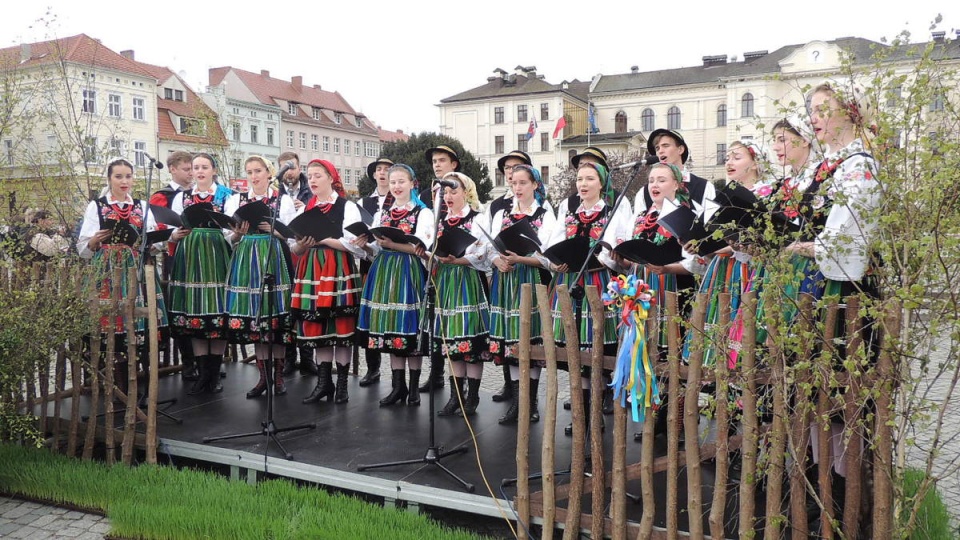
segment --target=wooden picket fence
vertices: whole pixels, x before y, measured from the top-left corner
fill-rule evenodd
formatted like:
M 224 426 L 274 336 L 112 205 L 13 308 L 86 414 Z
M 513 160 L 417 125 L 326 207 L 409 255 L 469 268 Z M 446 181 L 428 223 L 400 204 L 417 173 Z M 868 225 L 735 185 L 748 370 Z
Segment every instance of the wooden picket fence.
M 574 312 L 568 289 L 560 284 L 558 291 L 568 348 L 557 348 L 551 331 L 543 332 L 543 347 L 530 347 L 528 335 L 521 335 L 516 511 L 519 521 L 529 528 L 533 516 L 541 519 L 544 539 L 562 522 L 564 539 L 574 539 L 587 530 L 590 538 L 725 538 L 808 539 L 808 506 L 813 499 L 824 512 L 819 532 L 821 538 L 890 538 L 893 530 L 893 447 L 891 398 L 895 376 L 893 361 L 886 344 L 897 337 L 899 308 L 889 303 L 881 324 L 885 330 L 883 350 L 872 369 L 850 373 L 827 368 L 832 373 L 820 373 L 813 357 L 819 347 L 809 346 L 787 363 L 775 348 L 767 351 L 767 362 L 758 362 L 756 342 L 757 296 L 752 292 L 741 299 L 745 322 L 738 369 L 730 370 L 724 354 L 714 367 L 702 366 L 706 296 L 696 296 L 690 330 L 693 342 L 688 364 L 682 364 L 679 326 L 670 324 L 668 359 L 655 367 L 667 387 L 667 455 L 654 457 L 655 415 L 648 413 L 642 427 L 640 461 L 627 463 L 627 409 L 615 405 L 612 432 L 612 464 L 604 463 L 600 399 L 592 399 L 587 421 L 578 376 L 569 377 L 573 430 L 568 483 L 558 483 L 556 450 L 557 360 L 567 360 L 570 373 L 579 373 L 581 365 L 614 368 L 616 359 L 602 356 L 603 307 L 596 287 L 585 288 L 596 342 L 577 356 L 565 352 L 579 350 Z M 830 415 L 843 417 L 844 431 L 854 441 L 871 441 L 868 464 L 862 445 L 849 444 L 843 458 L 847 470 L 842 514 L 834 515 L 831 481 L 831 451 L 829 437 L 819 436 L 816 486 L 806 480 L 807 452 L 812 424 L 826 429 Z M 529 372 L 530 360 L 545 360 L 546 400 L 541 409 L 543 423 L 541 463 L 530 464 Z M 715 442 L 700 444 L 698 395 L 704 383 L 715 383 Z M 742 462 L 738 492 L 738 530 L 725 532 L 724 511 L 728 505 L 730 457 L 737 451 Z M 845 351 L 851 358 L 863 346 L 857 298 L 846 298 Z M 626 482 L 640 479 L 641 519 L 628 520 Z M 815 317 L 812 299 L 803 296 L 794 332 L 808 332 Z M 536 294 L 543 328 L 553 328 L 548 287 L 537 285 Z M 832 332 L 841 306 L 836 302 L 827 306 L 824 343 L 837 343 Z M 772 421 L 761 422 L 757 404 L 763 391 L 772 392 Z M 726 336 L 730 321 L 729 293 L 720 298 L 721 312 L 717 335 Z M 732 417 L 729 399 L 731 384 L 740 390 L 741 421 Z M 524 284 L 521 297 L 521 313 L 531 317 L 533 289 Z M 600 369 L 591 369 L 591 395 L 600 396 L 604 385 Z M 656 352 L 657 317 L 648 318 L 648 348 Z M 531 465 L 543 472 L 539 492 L 530 487 Z M 678 301 L 676 294 L 666 297 L 670 320 L 676 320 Z M 714 473 L 713 485 L 703 485 L 701 470 L 709 463 Z M 860 388 L 877 388 L 876 399 L 865 405 Z M 666 512 L 665 527 L 655 527 L 655 512 L 661 506 Z M 654 490 L 654 474 L 666 472 L 665 488 Z M 821 381 L 832 379 L 848 390 L 840 395 Z M 765 509 L 755 508 L 758 492 L 765 493 Z M 778 334 L 777 320 L 767 327 L 772 339 Z M 712 488 L 712 500 L 702 501 L 703 488 Z M 687 530 L 681 530 L 681 514 L 686 512 Z M 590 495 L 590 508 L 582 509 L 582 499 Z M 681 472 L 686 474 L 685 491 L 680 484 Z M 682 422 L 679 398 L 685 396 Z M 585 442 L 590 441 L 589 471 Z M 530 332 L 526 320 L 520 327 Z M 686 443 L 681 449 L 681 432 Z
M 99 444 L 104 450 L 105 462 L 113 464 L 119 458 L 122 463 L 132 465 L 135 447 L 146 448 L 145 462 L 156 463 L 157 435 L 156 427 L 158 378 L 159 374 L 157 300 L 155 294 L 146 294 L 146 307 L 136 307 L 138 282 L 137 269 L 130 269 L 127 276 L 127 291 L 120 291 L 121 270 L 117 269 L 110 282 L 114 284 L 110 300 L 99 298 L 97 288 L 89 286 L 90 274 L 87 269 L 72 265 L 47 263 L 30 267 L 20 266 L 0 274 L 0 290 L 35 288 L 39 294 L 70 295 L 87 298 L 92 325 L 86 341 L 80 337 L 60 344 L 45 361 L 36 362 L 24 376 L 22 384 L 15 388 L 4 388 L 0 398 L 12 403 L 26 415 L 36 414 L 38 430 L 51 450 L 90 460 Z M 138 404 L 138 346 L 134 338 L 136 318 L 147 319 L 147 333 L 144 337 L 149 361 L 148 394 L 145 404 Z M 116 317 L 122 317 L 127 335 L 125 357 L 127 364 L 127 392 L 122 391 L 120 381 L 114 381 L 114 364 L 124 351 L 116 351 L 112 331 Z M 155 291 L 155 275 L 152 264 L 145 267 L 145 291 Z M 122 426 L 117 428 L 113 420 L 121 406 L 125 411 Z M 101 316 L 109 322 L 104 339 L 99 339 Z M 68 405 L 70 409 L 69 420 L 61 413 Z M 145 434 L 137 431 L 138 424 L 146 424 Z M 85 412 L 81 407 L 81 401 L 89 404 Z M 81 400 L 85 394 L 90 400 Z

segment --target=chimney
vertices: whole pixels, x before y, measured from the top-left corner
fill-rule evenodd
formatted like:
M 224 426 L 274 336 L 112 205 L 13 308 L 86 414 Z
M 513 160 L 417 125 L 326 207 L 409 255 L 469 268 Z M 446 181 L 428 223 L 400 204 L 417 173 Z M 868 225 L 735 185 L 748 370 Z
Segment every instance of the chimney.
M 120 51 L 121 56 L 122 56 L 132 61 L 135 61 L 135 55 L 134 50 L 131 49 L 127 50 Z
M 32 55 L 31 44 L 27 43 L 23 43 L 25 44 L 21 44 L 21 59 L 20 57 L 21 62 L 29 61 Z
M 301 93 L 303 87 L 302 80 L 302 76 L 293 76 L 291 80 L 292 85 L 294 90 Z
M 934 31 L 936 32 L 932 32 L 932 37 L 935 42 L 939 43 L 943 43 L 945 38 L 945 31 Z
M 267 70 L 261 70 L 260 75 L 265 78 L 269 78 L 270 76 L 270 72 Z
M 706 67 L 718 65 L 723 65 L 727 63 L 727 57 L 724 53 L 723 55 L 718 55 L 706 56 L 702 56 L 703 66 Z
M 313 88 L 317 90 L 322 90 L 322 88 L 320 84 L 315 84 L 314 83 Z
M 769 51 L 765 50 L 758 51 L 754 51 L 746 52 L 743 55 L 744 62 L 749 62 L 756 59 L 767 55 Z
M 632 74 L 636 74 L 639 73 L 639 68 L 637 65 L 633 65 L 630 69 Z
M 398 134 L 403 135 L 404 133 L 402 129 L 398 129 L 397 132 Z

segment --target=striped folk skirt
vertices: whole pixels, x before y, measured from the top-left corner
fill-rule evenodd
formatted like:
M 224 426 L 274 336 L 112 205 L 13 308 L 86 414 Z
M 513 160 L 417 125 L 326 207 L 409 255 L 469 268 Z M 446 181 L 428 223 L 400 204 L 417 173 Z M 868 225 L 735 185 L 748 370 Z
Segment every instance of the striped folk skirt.
M 120 269 L 120 281 L 117 285 L 123 298 L 127 297 L 129 269 L 137 267 L 136 255 L 131 247 L 123 244 L 106 244 L 94 253 L 92 262 L 97 280 L 96 284 L 101 307 L 113 307 L 112 292 L 114 284 L 113 276 L 116 269 Z M 160 281 L 154 266 L 158 324 L 160 331 L 158 338 L 164 343 L 168 337 L 168 321 L 164 298 L 160 286 Z M 126 319 L 122 314 L 114 318 L 104 316 L 100 316 L 100 326 L 102 334 L 109 334 L 112 330 L 117 340 L 125 340 L 127 332 Z M 135 320 L 135 331 L 138 345 L 143 343 L 148 319 L 139 316 Z M 147 303 L 144 293 L 146 284 L 141 283 L 137 290 L 135 303 L 136 307 L 145 307 Z
M 728 358 L 728 351 L 717 351 L 723 336 L 719 327 L 721 307 L 720 300 L 720 293 L 731 293 L 730 320 L 735 320 L 740 301 L 743 285 L 749 283 L 749 265 L 738 261 L 731 254 L 721 254 L 713 257 L 709 264 L 701 282 L 699 292 L 707 296 L 707 305 L 704 323 L 704 333 L 702 366 L 714 366 L 718 357 Z M 685 335 L 683 358 L 685 363 L 689 362 L 695 329 Z
M 553 320 L 553 331 L 557 346 L 566 347 L 566 340 L 562 315 L 559 305 L 559 298 L 555 291 L 557 287 L 561 283 L 571 287 L 576 277 L 576 272 L 556 273 L 550 288 L 553 290 L 551 305 Z M 616 354 L 618 343 L 617 325 L 618 321 L 618 315 L 615 311 L 604 309 L 604 319 L 602 340 L 604 348 L 604 355 L 612 356 Z M 580 350 L 593 349 L 593 328 L 591 308 L 585 296 L 581 303 L 579 311 L 579 330 Z M 611 274 L 607 268 L 586 271 L 584 278 L 587 286 L 596 286 L 601 295 L 605 290 L 611 278 Z M 569 369 L 566 361 L 558 361 L 558 368 L 565 370 Z M 585 375 L 589 373 L 589 367 L 584 367 L 580 372 Z M 576 318 L 576 301 L 574 306 Z
M 360 301 L 360 277 L 351 253 L 324 247 L 315 247 L 299 258 L 295 275 L 291 304 L 296 325 L 298 345 L 311 348 L 354 345 L 357 319 Z
M 542 345 L 542 325 L 538 309 L 536 292 L 533 286 L 541 283 L 539 269 L 523 264 L 517 264 L 511 272 L 501 273 L 498 269 L 494 269 L 491 284 L 490 304 L 489 351 L 495 362 L 499 365 L 506 362 L 512 365 L 518 365 L 518 346 L 520 338 L 521 320 L 520 304 L 522 284 L 531 284 L 532 306 L 530 321 L 531 345 Z
M 453 361 L 467 360 L 470 364 L 489 360 L 488 350 L 489 306 L 484 284 L 484 276 L 472 267 L 460 265 L 439 263 L 436 275 L 436 301 L 433 332 L 434 346 L 438 348 L 445 358 L 448 354 Z
M 799 311 L 800 294 L 810 294 L 815 302 L 824 296 L 824 278 L 818 270 L 815 260 L 794 253 L 789 259 L 789 274 L 781 278 L 768 271 L 763 278 L 763 288 L 773 291 L 780 289 L 782 293 L 772 298 L 777 299 L 781 307 L 781 328 L 786 329 L 792 325 Z M 757 317 L 757 343 L 762 344 L 766 343 L 768 335 L 767 325 L 769 316 L 776 316 L 776 309 L 770 310 L 766 305 L 767 301 L 772 299 L 766 295 L 760 295 L 758 300 Z
M 170 301 L 169 314 L 174 335 L 202 339 L 226 339 L 225 308 L 225 283 L 231 255 L 231 249 L 220 229 L 197 228 L 179 242 L 173 260 L 169 285 Z
M 248 234 L 243 237 L 235 249 L 226 280 L 226 307 L 228 335 L 231 342 L 243 344 L 252 343 L 265 343 L 290 344 L 295 341 L 290 306 L 292 283 L 290 275 L 289 254 L 281 241 L 266 234 Z M 263 282 L 265 274 L 272 274 L 275 278 L 274 293 L 268 298 Z
M 422 354 L 417 347 L 421 320 L 420 310 L 425 288 L 426 271 L 419 258 L 410 254 L 384 249 L 374 259 L 363 287 L 357 331 L 359 344 L 366 346 L 367 350 L 379 351 L 401 356 L 416 356 Z
M 652 315 L 656 316 L 658 332 L 657 342 L 658 348 L 665 350 L 669 345 L 668 341 L 669 329 L 671 325 L 676 327 L 678 339 L 681 335 L 681 323 L 677 320 L 670 317 L 667 311 L 666 297 L 668 292 L 678 293 L 676 274 L 659 274 L 643 269 L 643 281 L 656 291 L 656 298 L 651 307 Z M 682 310 L 678 296 L 678 311 Z M 677 314 L 682 317 L 682 312 Z

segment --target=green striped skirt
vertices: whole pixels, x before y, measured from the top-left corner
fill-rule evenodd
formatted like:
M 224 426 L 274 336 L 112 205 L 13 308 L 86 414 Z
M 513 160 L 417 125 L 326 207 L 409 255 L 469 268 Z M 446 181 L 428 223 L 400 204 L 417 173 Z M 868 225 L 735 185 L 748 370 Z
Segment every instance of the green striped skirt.
M 178 244 L 173 260 L 169 284 L 170 302 L 169 314 L 174 335 L 204 339 L 226 339 L 225 308 L 225 284 L 231 253 L 231 249 L 220 229 L 196 228 Z
M 374 350 L 402 356 L 415 356 L 423 353 L 417 348 L 420 325 L 420 311 L 425 285 L 426 272 L 418 257 L 410 254 L 384 249 L 376 256 L 367 275 L 362 294 L 357 331 L 359 344 L 366 344 L 367 350 Z
M 472 364 L 489 360 L 488 349 L 489 306 L 483 282 L 484 276 L 470 266 L 440 263 L 436 273 L 436 300 L 433 341 L 445 358 L 448 354 L 454 361 L 465 360 Z
M 517 264 L 510 272 L 502 273 L 495 267 L 492 278 L 490 300 L 490 326 L 489 351 L 495 362 L 500 365 L 505 361 L 513 365 L 518 365 L 518 348 L 521 327 L 520 320 L 521 315 L 520 308 L 521 286 L 528 283 L 534 286 L 541 283 L 539 269 L 523 264 Z M 532 286 L 532 306 L 530 322 L 531 344 L 537 345 L 542 344 L 542 325 L 538 311 L 536 293 Z
M 123 244 L 106 244 L 96 251 L 92 259 L 101 306 L 108 307 L 113 305 L 111 297 L 113 285 L 113 274 L 116 268 L 121 270 L 119 287 L 122 296 L 126 298 L 128 283 L 128 269 L 137 267 L 136 255 L 131 247 Z M 168 337 L 168 324 L 166 307 L 159 280 L 154 266 L 158 324 L 160 332 L 158 337 L 163 344 Z M 126 318 L 121 314 L 111 321 L 111 317 L 104 316 L 100 317 L 100 327 L 103 334 L 110 333 L 111 327 L 117 339 L 126 339 Z M 138 345 L 143 343 L 148 319 L 139 316 L 135 320 L 135 331 Z M 145 284 L 141 283 L 138 289 L 135 303 L 136 307 L 146 307 Z
M 229 340 L 236 343 L 267 343 L 290 344 L 295 341 L 290 310 L 290 303 L 292 284 L 285 250 L 280 240 L 267 234 L 249 234 L 244 236 L 236 247 L 227 276 L 226 285 L 226 309 Z M 274 291 L 267 302 L 266 290 L 263 286 L 264 276 L 269 273 L 275 276 Z M 272 340 L 269 334 L 272 330 Z
M 569 288 L 573 285 L 577 272 L 572 272 L 555 274 L 551 288 L 554 292 L 552 296 L 551 308 L 553 319 L 553 331 L 557 346 L 566 347 L 564 323 L 559 305 L 559 298 L 555 291 L 559 284 L 566 284 Z M 618 343 L 618 335 L 617 331 L 618 315 L 614 310 L 604 309 L 603 339 L 604 355 L 615 356 Z M 588 350 L 593 348 L 593 324 L 589 303 L 585 296 L 580 305 L 579 337 L 581 350 Z M 584 280 L 587 286 L 596 286 L 600 295 L 605 291 L 611 277 L 609 270 L 605 268 L 586 271 Z M 566 361 L 558 361 L 558 368 L 565 370 L 569 369 Z M 585 367 L 581 370 L 581 374 L 589 374 L 589 368 Z

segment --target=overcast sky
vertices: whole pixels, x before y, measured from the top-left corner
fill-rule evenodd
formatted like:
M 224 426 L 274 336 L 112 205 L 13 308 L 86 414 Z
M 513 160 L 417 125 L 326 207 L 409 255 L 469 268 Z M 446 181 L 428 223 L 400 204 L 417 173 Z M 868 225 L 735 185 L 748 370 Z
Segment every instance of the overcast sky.
M 944 16 L 939 28 L 953 37 L 960 13 L 956 3 L 930 0 L 888 3 L 856 1 L 788 2 L 689 2 L 615 2 L 604 0 L 577 3 L 504 0 L 454 1 L 352 1 L 237 3 L 167 0 L 159 2 L 48 0 L 38 2 L 7 0 L 0 18 L 0 47 L 85 33 L 116 51 L 134 49 L 137 60 L 166 66 L 181 73 L 195 90 L 205 90 L 208 68 L 228 65 L 255 72 L 267 68 L 275 78 L 303 77 L 304 85 L 320 84 L 326 90 L 339 91 L 350 104 L 386 129 L 410 132 L 435 131 L 440 120 L 436 105 L 441 99 L 485 83 L 496 67 L 512 71 L 516 65 L 533 66 L 551 83 L 626 72 L 636 64 L 642 71 L 698 65 L 704 55 L 742 56 L 745 51 L 774 50 L 785 45 L 853 36 L 881 41 L 908 29 L 914 41 L 929 41 L 930 27 L 938 13 Z

